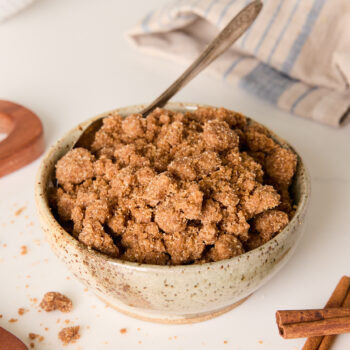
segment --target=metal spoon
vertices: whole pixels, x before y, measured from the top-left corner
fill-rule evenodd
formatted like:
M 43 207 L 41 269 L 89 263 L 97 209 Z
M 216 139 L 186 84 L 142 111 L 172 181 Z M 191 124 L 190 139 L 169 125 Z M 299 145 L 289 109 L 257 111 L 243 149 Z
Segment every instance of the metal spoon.
M 204 50 L 201 54 L 185 71 L 180 77 L 157 98 L 139 113 L 144 117 L 156 108 L 164 106 L 168 101 L 172 97 L 190 81 L 204 69 L 213 61 L 230 47 L 250 26 L 254 21 L 260 12 L 263 6 L 261 0 L 255 0 L 248 5 L 228 23 L 228 24 Z M 103 117 L 94 121 L 87 127 L 73 146 L 73 148 L 82 147 L 89 148 L 93 141 L 95 133 L 101 128 L 103 121 Z

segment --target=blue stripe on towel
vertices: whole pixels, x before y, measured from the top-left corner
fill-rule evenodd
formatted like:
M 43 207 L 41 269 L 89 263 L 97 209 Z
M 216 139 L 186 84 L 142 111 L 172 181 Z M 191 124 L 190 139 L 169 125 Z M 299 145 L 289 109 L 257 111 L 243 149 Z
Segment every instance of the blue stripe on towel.
M 220 15 L 217 22 L 217 26 L 219 27 L 228 10 L 230 7 L 236 0 L 232 0 L 230 1 L 226 4 L 224 8 L 220 14 Z
M 300 53 L 313 28 L 315 23 L 318 18 L 321 11 L 326 1 L 327 0 L 315 0 L 313 5 L 302 28 L 300 33 L 297 37 L 293 44 L 285 61 L 282 66 L 283 71 L 288 74 L 292 69 L 296 60 Z
M 241 80 L 239 85 L 245 90 L 254 94 L 272 103 L 276 104 L 281 95 L 293 85 L 297 81 L 291 78 L 286 75 L 282 74 L 273 68 L 263 63 L 259 63 L 256 68 L 255 68 Z
M 254 51 L 255 56 L 256 55 L 264 41 L 267 35 L 276 19 L 280 11 L 285 0 L 280 0 L 280 2 L 272 16 L 267 26 L 256 47 Z
M 287 21 L 273 47 L 268 58 L 267 63 L 270 63 L 273 55 L 282 39 L 284 36 L 294 16 L 301 1 L 302 0 L 296 0 L 296 2 L 291 12 Z
M 290 111 L 293 113 L 298 104 L 314 91 L 318 88 L 315 86 L 308 89 L 299 96 L 294 102 L 291 107 Z
M 224 81 L 233 71 L 240 62 L 246 58 L 245 56 L 242 56 L 238 58 L 234 61 L 233 62 L 224 73 L 223 76 Z
M 142 19 L 141 27 L 142 25 L 142 31 L 143 29 L 144 33 L 149 33 L 150 31 L 150 29 L 148 25 L 155 11 L 154 10 L 150 12 L 144 17 L 143 21 Z

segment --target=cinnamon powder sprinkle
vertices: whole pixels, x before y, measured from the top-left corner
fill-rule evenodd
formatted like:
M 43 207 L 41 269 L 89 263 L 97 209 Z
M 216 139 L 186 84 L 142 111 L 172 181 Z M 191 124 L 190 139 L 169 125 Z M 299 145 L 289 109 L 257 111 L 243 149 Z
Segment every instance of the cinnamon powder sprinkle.
M 27 246 L 23 245 L 22 247 L 21 245 L 21 249 L 20 254 L 22 255 L 26 255 L 28 251 Z
M 11 320 L 10 318 L 8 322 L 10 323 L 14 323 L 18 321 L 19 320 L 15 318 L 11 318 Z
M 228 344 L 228 341 L 226 340 L 222 343 L 227 344 Z
M 33 348 L 31 349 L 35 348 L 35 344 L 34 343 L 30 343 L 30 348 Z
M 120 328 L 120 333 L 122 334 L 126 334 L 127 333 L 127 329 L 126 328 L 122 328 L 121 330 Z

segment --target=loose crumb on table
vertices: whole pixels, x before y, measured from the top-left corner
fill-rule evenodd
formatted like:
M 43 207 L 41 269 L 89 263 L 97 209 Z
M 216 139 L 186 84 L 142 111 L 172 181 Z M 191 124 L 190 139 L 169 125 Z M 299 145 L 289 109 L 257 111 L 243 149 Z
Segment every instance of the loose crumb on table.
M 126 334 L 127 333 L 127 329 L 126 328 L 122 328 L 121 330 L 120 328 L 120 333 L 122 334 Z
M 23 308 L 19 308 L 18 310 L 18 314 L 22 316 L 23 315 L 29 311 L 28 309 Z
M 32 340 L 36 340 L 36 338 L 39 342 L 43 342 L 45 338 L 44 337 L 44 336 L 34 333 L 29 333 L 28 336 L 29 339 Z
M 66 313 L 70 312 L 72 309 L 72 302 L 69 298 L 62 294 L 57 292 L 47 292 L 44 296 L 40 304 L 40 307 L 44 310 L 48 312 L 56 310 Z
M 28 251 L 28 250 L 27 246 L 23 245 L 22 247 L 21 245 L 21 249 L 20 254 L 22 255 L 26 255 Z
M 17 217 L 17 216 L 21 215 L 21 213 L 26 209 L 25 205 L 24 207 L 22 207 L 15 211 L 14 215 Z
M 69 345 L 67 344 L 73 343 L 80 338 L 79 329 L 80 331 L 80 326 L 74 326 L 70 327 L 66 327 L 61 330 L 58 334 L 58 338 L 62 341 L 64 345 Z

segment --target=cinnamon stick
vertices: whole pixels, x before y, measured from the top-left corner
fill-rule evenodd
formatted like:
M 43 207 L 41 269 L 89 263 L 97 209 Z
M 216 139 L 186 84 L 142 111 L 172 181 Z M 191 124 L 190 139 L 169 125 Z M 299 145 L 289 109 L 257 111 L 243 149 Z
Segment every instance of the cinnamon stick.
M 336 287 L 326 305 L 325 308 L 338 307 L 342 306 L 349 292 L 350 286 L 350 277 L 343 276 Z M 309 337 L 306 341 L 302 349 L 303 350 L 328 350 L 334 341 L 335 335 L 329 335 L 327 336 Z
M 286 339 L 300 338 L 318 336 L 332 335 L 337 334 L 341 334 L 350 332 L 350 316 L 346 316 L 344 317 L 324 318 L 324 319 L 313 321 L 300 322 L 285 324 L 281 324 L 279 328 L 280 334 Z M 317 309 L 316 312 L 320 312 Z
M 317 350 L 329 350 L 336 336 L 334 335 L 329 335 L 331 336 L 327 336 L 323 337 L 323 338 L 318 349 Z M 350 308 L 350 286 L 349 289 L 346 299 L 343 303 L 343 307 Z
M 278 327 L 282 327 L 287 324 L 290 324 L 304 322 L 310 322 L 331 319 L 331 318 L 350 317 L 350 308 L 339 307 L 339 308 L 320 309 L 302 310 L 281 310 L 276 312 L 276 319 Z

